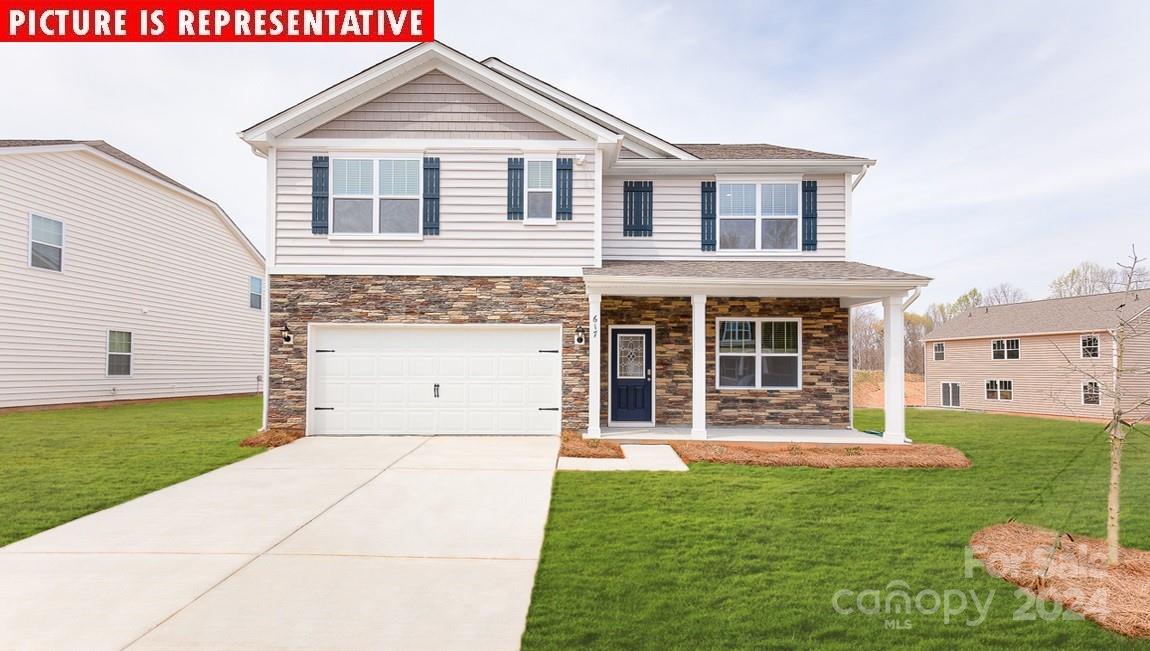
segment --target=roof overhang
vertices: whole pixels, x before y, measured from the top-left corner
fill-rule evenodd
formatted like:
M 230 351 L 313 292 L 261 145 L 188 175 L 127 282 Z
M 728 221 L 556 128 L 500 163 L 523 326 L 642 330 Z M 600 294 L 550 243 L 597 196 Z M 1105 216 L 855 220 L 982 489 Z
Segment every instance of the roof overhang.
M 815 159 L 705 160 L 639 159 L 619 159 L 605 169 L 605 174 L 613 176 L 673 176 L 692 175 L 785 173 L 808 174 L 859 174 L 877 162 L 870 159 Z
M 592 274 L 583 276 L 588 294 L 660 297 L 702 295 L 732 297 L 819 297 L 844 299 L 843 306 L 855 305 L 892 296 L 904 295 L 915 288 L 925 286 L 930 280 L 915 281 L 901 280 L 841 280 L 781 279 L 775 278 L 758 280 L 745 278 L 622 276 Z
M 239 133 L 240 137 L 262 154 L 280 138 L 295 138 L 326 122 L 432 70 L 439 70 L 552 128 L 572 139 L 606 144 L 616 142 L 621 135 L 522 84 L 437 41 L 412 47 L 361 72 Z

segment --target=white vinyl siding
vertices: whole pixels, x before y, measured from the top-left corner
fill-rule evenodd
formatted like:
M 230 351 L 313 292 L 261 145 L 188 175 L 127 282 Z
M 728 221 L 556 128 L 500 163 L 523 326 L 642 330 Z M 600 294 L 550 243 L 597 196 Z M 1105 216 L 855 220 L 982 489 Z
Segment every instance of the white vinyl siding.
M 573 167 L 573 219 L 545 228 L 525 228 L 522 222 L 507 220 L 507 160 L 514 152 L 425 151 L 424 155 L 440 158 L 441 235 L 408 240 L 333 238 L 311 234 L 311 160 L 316 151 L 277 151 L 277 216 L 274 235 L 275 261 L 278 269 L 298 265 L 334 267 L 385 265 L 427 265 L 430 273 L 449 273 L 453 266 L 504 266 L 585 267 L 595 263 L 595 152 L 589 148 L 557 151 L 557 157 L 585 156 L 585 163 Z
M 672 259 L 681 260 L 702 259 L 743 260 L 764 259 L 798 260 L 821 259 L 842 260 L 846 258 L 846 195 L 848 191 L 842 175 L 806 175 L 804 179 L 817 181 L 817 227 L 818 247 L 817 251 L 702 251 L 700 243 L 701 231 L 701 183 L 715 177 L 668 178 L 630 177 L 609 177 L 604 180 L 603 207 L 603 259 Z M 625 180 L 653 180 L 653 231 L 650 237 L 623 237 L 623 184 Z
M 0 154 L 0 287 L 5 288 L 0 324 L 0 407 L 125 399 L 254 392 L 263 369 L 263 312 L 251 309 L 243 290 L 251 276 L 263 276 L 263 265 L 210 209 L 155 182 L 84 152 Z M 28 213 L 49 215 L 66 223 L 64 273 L 49 273 L 28 265 Z M 108 334 L 110 330 L 133 332 L 131 377 L 107 376 Z

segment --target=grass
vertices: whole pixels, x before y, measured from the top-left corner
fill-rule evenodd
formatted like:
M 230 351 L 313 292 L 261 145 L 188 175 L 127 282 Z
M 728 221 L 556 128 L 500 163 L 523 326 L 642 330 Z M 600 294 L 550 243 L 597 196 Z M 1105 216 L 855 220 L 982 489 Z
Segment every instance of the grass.
M 0 546 L 95 511 L 100 510 L 255 454 L 260 450 L 238 447 L 239 442 L 259 427 L 260 397 L 243 396 L 0 414 Z
M 688 474 L 559 473 L 524 641 L 524 649 L 747 649 L 812 647 L 854 649 L 898 646 L 925 649 L 1150 648 L 1150 642 L 1125 639 L 1088 622 L 1063 619 L 1050 605 L 1029 608 L 1012 586 L 976 567 L 969 577 L 964 573 L 966 544 L 975 530 L 1016 517 L 1023 522 L 1104 537 L 1108 449 L 1098 425 L 1006 416 L 910 409 L 907 427 L 915 440 L 957 446 L 971 458 L 974 467 L 962 470 L 761 468 L 696 463 Z M 900 586 L 894 581 L 905 581 L 909 593 L 959 591 L 991 602 L 985 622 L 969 627 L 966 622 L 977 617 L 973 606 L 947 623 L 943 613 L 839 614 L 832 605 L 837 590 L 854 590 L 841 604 L 853 607 L 858 592 L 877 589 L 883 598 Z M 1124 460 L 1123 545 L 1150 550 L 1150 438 L 1136 433 L 1129 441 Z M 881 411 L 861 410 L 855 423 L 862 429 L 881 429 Z M 1073 459 L 1070 469 L 1053 479 Z

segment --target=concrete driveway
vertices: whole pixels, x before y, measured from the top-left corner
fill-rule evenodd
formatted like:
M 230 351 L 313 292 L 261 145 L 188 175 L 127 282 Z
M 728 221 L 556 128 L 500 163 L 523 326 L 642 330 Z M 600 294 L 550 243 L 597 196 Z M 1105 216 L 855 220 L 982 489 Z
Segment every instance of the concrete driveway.
M 544 531 L 559 440 L 539 437 L 360 437 L 305 439 L 72 522 L 0 549 L 0 649 L 159 649 L 163 648 L 390 649 L 515 649 L 520 643 Z

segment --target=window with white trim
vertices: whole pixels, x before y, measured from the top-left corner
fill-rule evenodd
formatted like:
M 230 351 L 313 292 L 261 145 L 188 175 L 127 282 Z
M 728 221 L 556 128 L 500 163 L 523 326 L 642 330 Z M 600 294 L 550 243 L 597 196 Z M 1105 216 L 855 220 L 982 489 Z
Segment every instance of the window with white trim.
M 1020 340 L 1016 338 L 1014 339 L 1000 339 L 992 340 L 992 357 L 994 360 L 1015 359 L 1020 359 Z
M 375 235 L 401 237 L 420 237 L 422 233 L 422 158 L 333 158 L 331 162 L 332 175 L 331 192 L 331 233 L 338 235 Z
M 249 306 L 254 309 L 262 309 L 263 287 L 263 278 L 253 276 L 249 278 Z
M 717 183 L 718 203 L 718 250 L 732 250 L 798 251 L 799 245 L 801 202 L 800 181 L 772 182 L 721 182 Z
M 107 376 L 130 376 L 132 372 L 132 333 L 125 331 L 109 331 L 107 339 Z
M 64 225 L 62 221 L 34 214 L 30 216 L 30 233 L 29 263 L 32 267 L 54 271 L 62 271 L 62 260 L 64 229 Z
M 941 405 L 944 407 L 961 407 L 961 395 L 960 384 L 957 382 L 943 382 L 941 385 Z
M 1082 405 L 1100 405 L 1101 401 L 1101 389 L 1100 384 L 1096 381 L 1087 381 L 1082 384 Z
M 933 344 L 933 353 L 934 361 L 944 361 L 945 357 L 945 344 L 942 342 L 938 342 Z
M 1011 401 L 1013 397 L 1013 384 L 1012 380 L 986 380 L 986 400 Z
M 555 159 L 529 159 L 525 161 L 526 169 L 524 189 L 525 222 L 552 222 L 556 220 L 555 181 L 556 183 Z
M 720 388 L 801 389 L 801 319 L 720 319 L 717 323 L 717 383 Z
M 1081 350 L 1080 354 L 1082 358 L 1098 358 L 1100 355 L 1099 336 L 1093 335 L 1082 335 L 1080 340 Z

